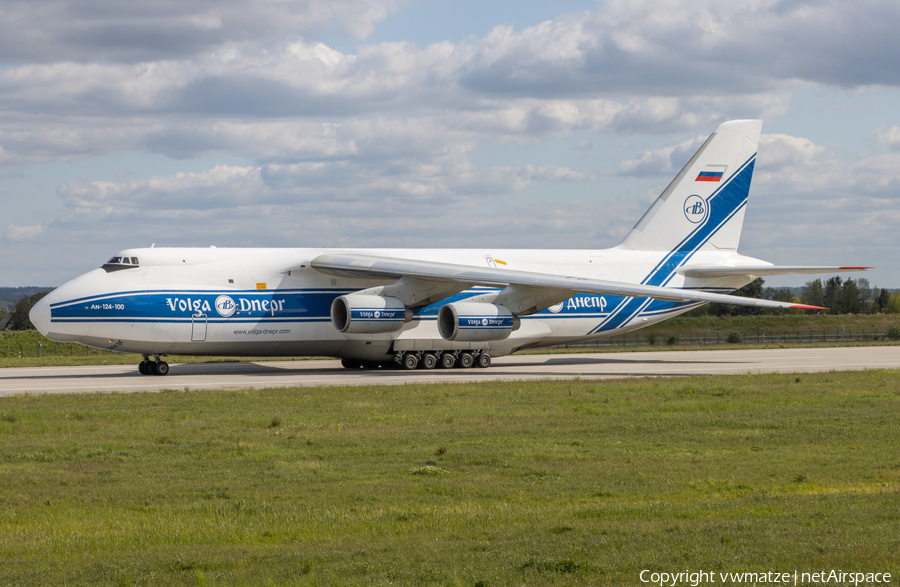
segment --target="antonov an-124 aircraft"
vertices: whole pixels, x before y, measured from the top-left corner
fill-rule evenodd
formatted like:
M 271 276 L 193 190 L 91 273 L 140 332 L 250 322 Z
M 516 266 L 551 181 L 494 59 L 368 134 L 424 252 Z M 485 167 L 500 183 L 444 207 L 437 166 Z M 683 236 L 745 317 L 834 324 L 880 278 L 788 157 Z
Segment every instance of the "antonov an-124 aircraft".
M 737 253 L 761 129 L 759 119 L 724 122 L 704 143 L 617 247 L 601 250 L 494 249 L 322 249 L 138 248 L 119 251 L 103 265 L 57 288 L 34 306 L 29 317 L 49 339 L 144 355 L 140 374 L 166 375 L 170 366 L 161 358 L 170 355 L 291 356 L 339 356 L 345 368 L 419 368 L 488 367 L 493 358 L 525 349 L 614 336 L 650 325 L 710 302 L 774 308 L 812 308 L 816 307 L 726 295 L 760 276 L 823 273 L 866 269 L 862 267 L 778 266 Z

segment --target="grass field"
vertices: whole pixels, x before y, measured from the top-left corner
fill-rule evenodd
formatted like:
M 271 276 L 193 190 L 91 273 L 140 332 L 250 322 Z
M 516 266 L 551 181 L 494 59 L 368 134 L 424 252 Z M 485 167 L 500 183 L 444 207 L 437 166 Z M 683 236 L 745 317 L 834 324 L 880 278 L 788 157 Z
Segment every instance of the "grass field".
M 0 585 L 640 585 L 640 570 L 785 571 L 854 570 L 900 574 L 900 370 L 849 373 L 451 385 L 29 396 L 0 399 Z

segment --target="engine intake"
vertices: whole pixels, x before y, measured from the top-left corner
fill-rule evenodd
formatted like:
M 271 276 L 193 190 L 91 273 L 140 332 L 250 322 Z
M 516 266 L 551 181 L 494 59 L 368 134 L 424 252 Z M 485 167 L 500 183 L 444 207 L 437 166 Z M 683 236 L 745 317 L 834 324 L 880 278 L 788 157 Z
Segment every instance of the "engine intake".
M 397 331 L 401 329 L 405 323 L 412 319 L 412 312 L 399 300 L 395 298 L 360 294 L 348 294 L 336 298 L 333 302 L 331 308 L 331 320 L 336 329 L 342 332 L 350 334 L 373 334 Z
M 469 302 L 457 302 L 448 304 L 440 308 L 438 315 L 438 328 L 441 335 L 447 341 L 474 342 L 500 340 L 507 339 L 513 330 L 519 328 L 519 318 L 513 315 L 509 309 L 503 306 L 485 303 Z

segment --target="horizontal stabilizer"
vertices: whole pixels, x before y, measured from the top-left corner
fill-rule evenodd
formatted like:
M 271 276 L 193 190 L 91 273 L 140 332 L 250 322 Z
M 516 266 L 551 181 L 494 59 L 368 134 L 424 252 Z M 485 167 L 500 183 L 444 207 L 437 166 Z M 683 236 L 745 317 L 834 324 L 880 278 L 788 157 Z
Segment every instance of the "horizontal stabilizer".
M 777 266 L 773 265 L 753 266 L 690 265 L 677 268 L 677 273 L 691 278 L 713 278 L 735 276 L 747 276 L 756 277 L 777 275 L 838 273 L 856 271 L 864 271 L 873 267 L 849 266 Z

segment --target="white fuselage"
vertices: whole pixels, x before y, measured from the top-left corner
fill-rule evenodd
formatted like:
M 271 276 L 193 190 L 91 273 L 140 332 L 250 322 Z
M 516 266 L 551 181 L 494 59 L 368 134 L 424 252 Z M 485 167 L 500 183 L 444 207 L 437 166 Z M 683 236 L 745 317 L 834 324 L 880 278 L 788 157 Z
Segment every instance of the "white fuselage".
M 493 267 L 640 284 L 658 273 L 666 252 L 625 250 L 620 247 L 604 250 L 374 249 L 238 249 L 212 248 L 147 248 L 123 250 L 117 256 L 138 259 L 139 265 L 115 270 L 95 269 L 57 288 L 36 306 L 31 319 L 51 339 L 118 351 L 157 355 L 328 356 L 381 360 L 396 352 L 479 349 L 498 357 L 521 349 L 617 335 L 646 326 L 696 307 L 699 303 L 581 294 L 532 315 L 522 315 L 519 327 L 503 340 L 473 343 L 444 340 L 438 332 L 436 317 L 441 305 L 491 291 L 478 286 L 413 311 L 412 319 L 398 331 L 379 334 L 345 334 L 334 328 L 329 313 L 335 297 L 380 285 L 391 285 L 395 280 L 341 278 L 326 275 L 310 267 L 310 260 L 322 254 L 347 252 L 484 267 Z M 733 291 L 750 281 L 745 275 L 713 279 L 686 278 L 671 270 L 660 285 L 722 293 Z M 698 251 L 691 260 L 696 263 L 730 265 L 760 263 L 735 252 Z

